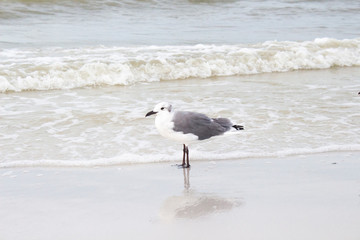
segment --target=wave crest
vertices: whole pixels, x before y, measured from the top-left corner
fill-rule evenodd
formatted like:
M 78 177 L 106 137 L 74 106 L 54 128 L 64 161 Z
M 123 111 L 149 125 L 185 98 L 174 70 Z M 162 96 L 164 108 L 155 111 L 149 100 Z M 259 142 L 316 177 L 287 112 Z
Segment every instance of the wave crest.
M 23 49 L 4 49 L 0 51 L 0 92 L 14 91 L 37 90 L 68 89 L 88 86 L 109 85 L 127 85 L 142 82 L 149 82 L 165 80 L 176 80 L 190 78 L 206 78 L 220 76 L 228 76 L 310 69 L 324 69 L 333 67 L 360 66 L 360 39 L 348 39 L 342 40 L 322 38 L 312 41 L 298 42 L 282 41 L 268 41 L 263 43 L 247 45 L 220 45 L 170 46 L 118 47 L 101 47 L 69 49 L 65 48 Z

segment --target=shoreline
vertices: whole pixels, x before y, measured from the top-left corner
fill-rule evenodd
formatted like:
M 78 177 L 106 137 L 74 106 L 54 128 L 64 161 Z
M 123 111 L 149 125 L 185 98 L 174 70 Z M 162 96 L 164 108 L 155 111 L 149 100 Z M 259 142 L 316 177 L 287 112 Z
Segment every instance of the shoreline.
M 330 153 L 274 158 L 263 158 L 220 161 L 193 161 L 191 169 L 178 169 L 169 163 L 141 164 L 87 168 L 11 168 L 0 169 L 0 231 L 4 240 L 31 239 L 125 239 L 191 239 L 217 239 L 221 236 L 225 239 L 354 239 L 358 239 L 360 235 L 358 225 L 360 218 L 360 166 L 357 162 L 360 156 L 360 152 L 336 152 Z
M 99 159 L 86 161 L 76 160 L 40 160 L 36 161 L 28 160 L 18 160 L 7 162 L 0 162 L 0 169 L 34 168 L 98 168 L 117 167 L 137 165 L 166 164 L 177 164 L 180 160 L 177 161 L 173 160 L 160 160 L 156 162 L 136 161 L 131 161 L 127 162 L 116 160 L 118 157 L 110 159 Z M 353 145 L 341 146 L 326 146 L 317 148 L 311 151 L 307 149 L 296 149 L 292 151 L 285 150 L 275 153 L 263 154 L 247 153 L 240 157 L 234 157 L 214 159 L 207 159 L 203 157 L 199 159 L 199 155 L 202 152 L 197 152 L 197 154 L 192 162 L 226 161 L 247 160 L 253 159 L 276 158 L 300 157 L 305 156 L 339 153 L 360 153 L 360 144 L 351 144 Z

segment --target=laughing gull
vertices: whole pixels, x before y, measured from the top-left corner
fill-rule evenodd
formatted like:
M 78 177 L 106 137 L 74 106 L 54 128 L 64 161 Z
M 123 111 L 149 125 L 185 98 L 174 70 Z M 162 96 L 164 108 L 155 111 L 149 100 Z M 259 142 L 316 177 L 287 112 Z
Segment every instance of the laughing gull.
M 221 135 L 233 129 L 238 130 L 244 130 L 243 126 L 232 124 L 230 120 L 226 118 L 210 118 L 201 113 L 185 111 L 172 111 L 172 105 L 166 102 L 161 102 L 155 106 L 154 110 L 147 113 L 145 117 L 156 114 L 155 125 L 161 135 L 166 138 L 180 142 L 183 144 L 183 160 L 180 166 L 184 168 L 190 168 L 189 159 L 189 153 L 188 144 L 194 142 L 208 139 L 212 137 Z M 185 162 L 185 155 L 186 157 L 186 165 Z

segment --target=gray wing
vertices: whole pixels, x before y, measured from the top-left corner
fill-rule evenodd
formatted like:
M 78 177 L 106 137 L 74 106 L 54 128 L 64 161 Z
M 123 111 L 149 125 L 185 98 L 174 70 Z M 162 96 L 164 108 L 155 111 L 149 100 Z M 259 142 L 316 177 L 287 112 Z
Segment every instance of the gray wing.
M 199 140 L 203 140 L 215 136 L 220 135 L 227 131 L 231 128 L 232 124 L 228 119 L 224 118 L 218 118 L 212 119 L 203 114 L 199 113 L 191 112 L 179 111 L 175 113 L 173 118 L 174 126 L 173 130 L 178 132 L 182 132 L 185 134 L 191 133 L 198 136 Z

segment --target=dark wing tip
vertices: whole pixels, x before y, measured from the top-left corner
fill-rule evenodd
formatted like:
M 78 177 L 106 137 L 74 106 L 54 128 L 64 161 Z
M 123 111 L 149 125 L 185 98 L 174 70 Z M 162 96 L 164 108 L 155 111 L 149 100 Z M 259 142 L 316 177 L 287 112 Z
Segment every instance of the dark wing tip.
M 240 125 L 233 125 L 232 127 L 236 129 L 237 130 L 244 130 L 244 127 Z

